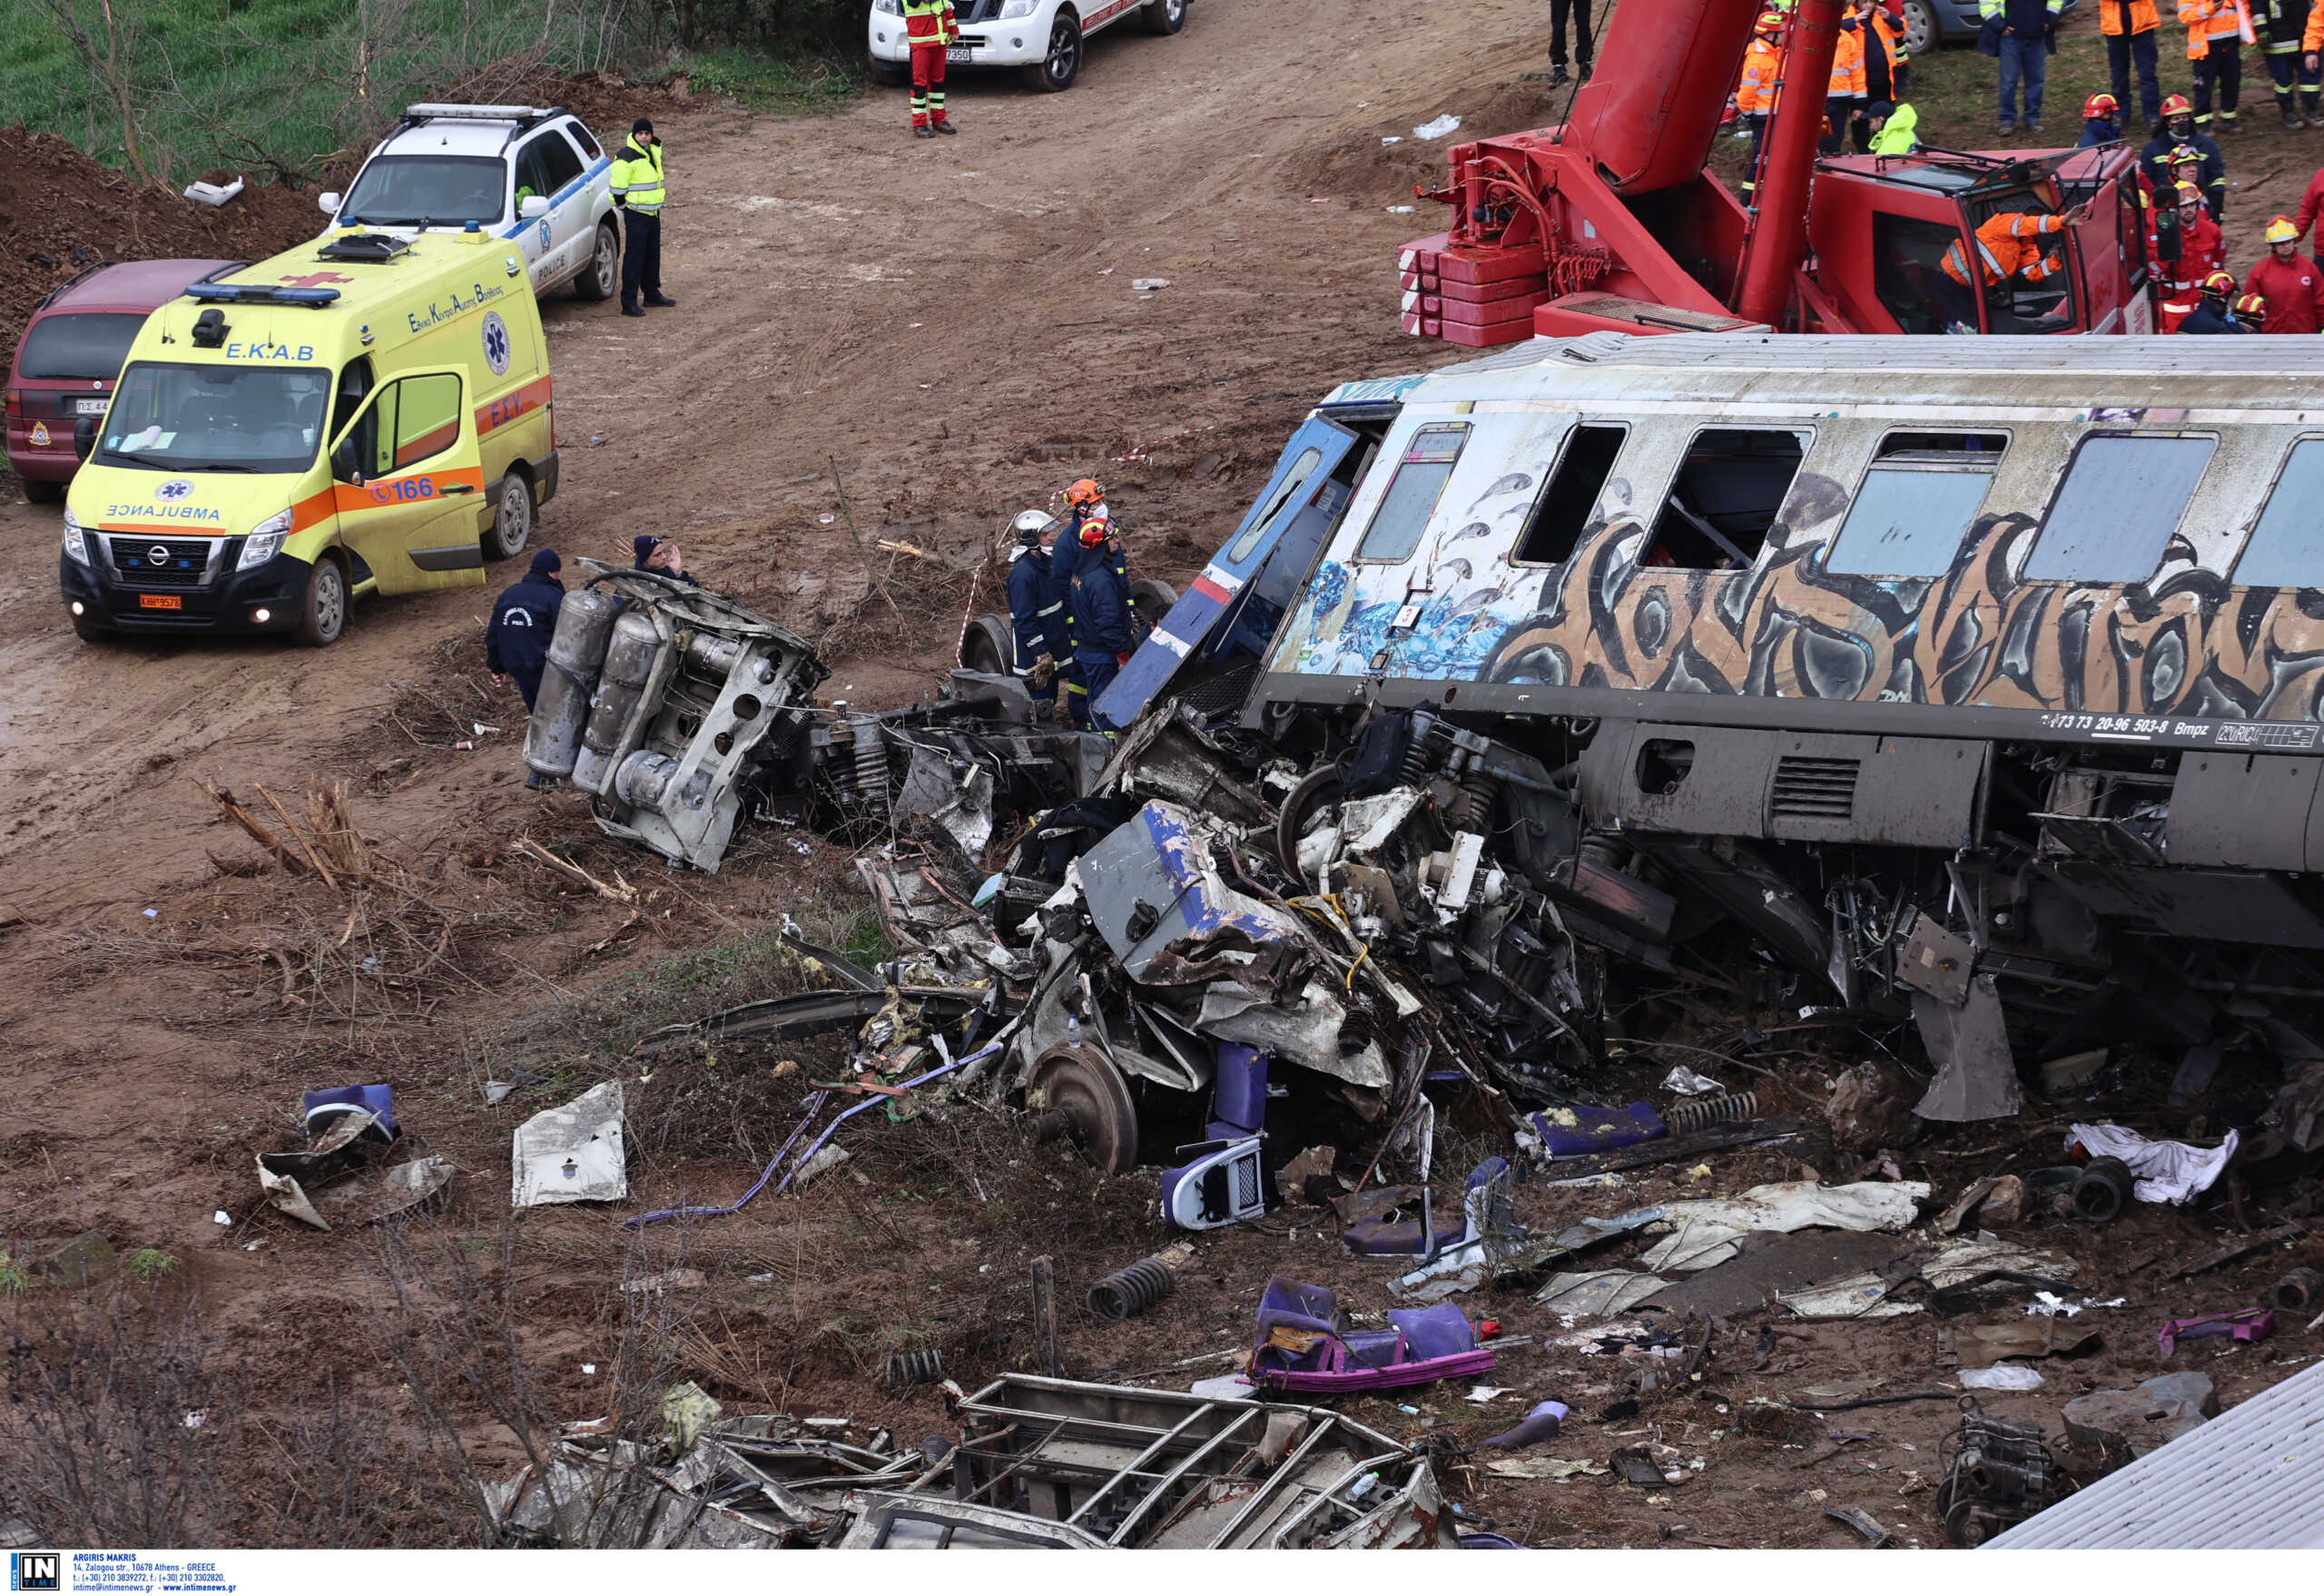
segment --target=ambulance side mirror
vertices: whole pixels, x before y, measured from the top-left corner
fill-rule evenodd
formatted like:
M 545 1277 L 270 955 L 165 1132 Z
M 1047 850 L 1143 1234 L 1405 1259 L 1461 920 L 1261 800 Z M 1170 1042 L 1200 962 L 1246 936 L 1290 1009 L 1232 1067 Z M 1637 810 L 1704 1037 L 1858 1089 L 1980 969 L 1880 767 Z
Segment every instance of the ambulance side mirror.
M 333 451 L 331 458 L 333 475 L 336 479 L 355 486 L 361 486 L 360 456 L 356 438 L 350 436 L 340 443 Z
M 83 417 L 75 420 L 74 430 L 74 444 L 77 458 L 84 462 L 88 459 L 94 447 L 96 418 Z

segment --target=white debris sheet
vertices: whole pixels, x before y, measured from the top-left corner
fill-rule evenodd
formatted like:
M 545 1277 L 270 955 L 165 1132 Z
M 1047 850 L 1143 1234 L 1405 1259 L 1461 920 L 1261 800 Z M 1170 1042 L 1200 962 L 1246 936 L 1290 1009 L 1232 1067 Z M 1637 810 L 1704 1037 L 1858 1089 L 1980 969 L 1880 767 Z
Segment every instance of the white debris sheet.
M 1785 1182 L 1753 1187 L 1734 1198 L 1680 1201 L 1664 1205 L 1672 1233 L 1640 1259 L 1647 1271 L 1697 1272 L 1738 1256 L 1737 1242 L 1752 1232 L 1791 1232 L 1814 1227 L 1856 1231 L 1902 1230 L 1914 1222 L 1918 1206 L 1932 1190 L 1925 1182 L 1865 1182 L 1829 1187 L 1812 1182 Z
M 1615 1269 L 1581 1273 L 1554 1274 L 1533 1301 L 1553 1311 L 1577 1317 L 1602 1317 L 1622 1314 L 1670 1284 L 1656 1275 Z
M 2109 1157 L 2121 1160 L 2135 1177 L 2132 1193 L 2137 1201 L 2184 1205 L 2215 1183 L 2234 1155 L 2240 1138 L 2230 1129 L 2219 1148 L 2202 1148 L 2174 1141 L 2153 1141 L 2117 1126 L 2076 1124 L 2071 1127 L 2068 1146 L 2078 1141 L 2093 1158 Z
M 515 1129 L 512 1154 L 512 1206 L 518 1210 L 543 1205 L 622 1199 L 628 1195 L 623 1128 L 625 1098 L 620 1081 L 602 1083 L 566 1105 L 542 1111 Z

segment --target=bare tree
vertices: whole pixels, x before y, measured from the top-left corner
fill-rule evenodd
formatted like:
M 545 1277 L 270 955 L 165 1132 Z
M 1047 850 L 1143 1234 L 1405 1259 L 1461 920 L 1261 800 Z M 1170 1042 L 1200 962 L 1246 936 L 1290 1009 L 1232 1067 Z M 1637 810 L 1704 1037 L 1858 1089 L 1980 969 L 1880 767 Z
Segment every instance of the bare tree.
M 112 101 L 121 126 L 125 163 L 142 183 L 156 180 L 141 150 L 140 119 L 134 74 L 140 30 L 116 17 L 112 0 L 95 0 L 96 20 L 88 16 L 88 0 L 34 0 L 34 5 L 69 41 L 84 66 Z M 167 182 L 167 150 L 162 151 L 161 180 Z

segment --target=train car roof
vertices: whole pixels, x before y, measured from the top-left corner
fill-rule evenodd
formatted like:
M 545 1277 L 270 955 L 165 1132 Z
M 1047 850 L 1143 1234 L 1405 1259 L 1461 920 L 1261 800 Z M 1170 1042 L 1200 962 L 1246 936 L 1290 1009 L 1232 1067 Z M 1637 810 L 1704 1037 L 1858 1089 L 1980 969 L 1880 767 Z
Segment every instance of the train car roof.
M 1974 401 L 2080 409 L 2157 408 L 2324 412 L 2324 339 L 2276 336 L 2067 336 L 2063 337 L 1827 336 L 1726 333 L 1649 336 L 1600 331 L 1570 339 L 1538 339 L 1433 371 L 1403 389 L 1406 405 L 1483 399 L 1539 399 L 1543 379 L 1582 394 L 1618 389 L 1633 396 L 1862 404 Z M 1965 390 L 1962 383 L 1983 376 L 1991 381 Z M 1900 389 L 1898 377 L 1929 379 Z

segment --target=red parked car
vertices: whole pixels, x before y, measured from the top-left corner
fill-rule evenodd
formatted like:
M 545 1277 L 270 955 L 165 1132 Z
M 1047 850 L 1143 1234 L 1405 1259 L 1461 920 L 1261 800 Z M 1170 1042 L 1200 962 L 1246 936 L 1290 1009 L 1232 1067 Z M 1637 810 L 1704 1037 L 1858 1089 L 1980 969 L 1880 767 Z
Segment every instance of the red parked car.
M 102 419 L 126 353 L 147 315 L 190 287 L 249 262 L 180 259 L 108 264 L 89 268 L 53 291 L 34 313 L 18 345 L 5 391 L 5 449 L 8 466 L 25 483 L 27 497 L 34 503 L 61 503 L 81 460 L 74 439 L 80 419 Z

